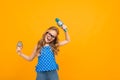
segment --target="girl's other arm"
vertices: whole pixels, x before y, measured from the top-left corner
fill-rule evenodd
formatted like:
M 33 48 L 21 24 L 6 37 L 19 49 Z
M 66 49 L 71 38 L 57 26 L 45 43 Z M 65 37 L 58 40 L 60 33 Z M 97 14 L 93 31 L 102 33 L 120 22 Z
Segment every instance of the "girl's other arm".
M 17 47 L 16 52 L 23 58 L 28 61 L 32 61 L 35 57 L 37 55 L 36 51 L 37 47 L 36 45 L 31 55 L 29 56 L 25 55 L 22 51 L 22 47 Z

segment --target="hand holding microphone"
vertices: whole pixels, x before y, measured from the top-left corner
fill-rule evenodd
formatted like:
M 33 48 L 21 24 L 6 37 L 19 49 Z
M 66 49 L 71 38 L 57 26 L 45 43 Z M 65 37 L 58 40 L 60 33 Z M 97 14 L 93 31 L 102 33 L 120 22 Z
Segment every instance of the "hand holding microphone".
M 67 26 L 65 25 L 64 24 L 59 18 L 56 18 L 55 20 L 58 26 L 62 28 L 66 33 L 67 31 Z
M 16 44 L 17 49 L 16 47 L 16 51 L 20 56 L 21 52 L 22 48 L 23 48 L 23 44 L 22 41 L 18 41 L 17 46 Z

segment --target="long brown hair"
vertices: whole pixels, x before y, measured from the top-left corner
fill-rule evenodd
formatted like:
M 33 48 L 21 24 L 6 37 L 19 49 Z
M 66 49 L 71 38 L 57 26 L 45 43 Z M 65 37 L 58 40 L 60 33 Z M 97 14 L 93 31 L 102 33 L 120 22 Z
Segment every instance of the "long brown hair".
M 41 48 L 46 44 L 45 39 L 45 35 L 46 35 L 48 30 L 55 30 L 57 33 L 57 35 L 53 41 L 48 44 L 51 46 L 52 50 L 54 53 L 55 54 L 57 54 L 59 50 L 59 47 L 58 40 L 59 42 L 58 37 L 59 31 L 57 27 L 53 26 L 51 26 L 51 27 L 47 29 L 47 31 L 42 35 L 42 39 L 39 40 L 37 46 L 36 52 L 39 53 L 40 53 Z

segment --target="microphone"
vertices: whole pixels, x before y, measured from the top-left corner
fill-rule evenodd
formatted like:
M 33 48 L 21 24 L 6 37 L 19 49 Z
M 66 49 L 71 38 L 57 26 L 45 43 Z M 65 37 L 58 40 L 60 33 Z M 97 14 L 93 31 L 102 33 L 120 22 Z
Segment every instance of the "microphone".
M 55 19 L 55 20 L 58 26 L 61 27 L 65 24 L 58 18 Z M 62 29 L 66 32 L 68 30 L 66 29 Z

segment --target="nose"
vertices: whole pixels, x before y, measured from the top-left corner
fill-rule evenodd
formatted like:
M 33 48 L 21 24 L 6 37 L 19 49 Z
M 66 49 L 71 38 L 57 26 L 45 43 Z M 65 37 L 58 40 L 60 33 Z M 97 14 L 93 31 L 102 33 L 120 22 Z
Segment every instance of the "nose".
M 50 40 L 52 38 L 49 34 L 48 37 Z

